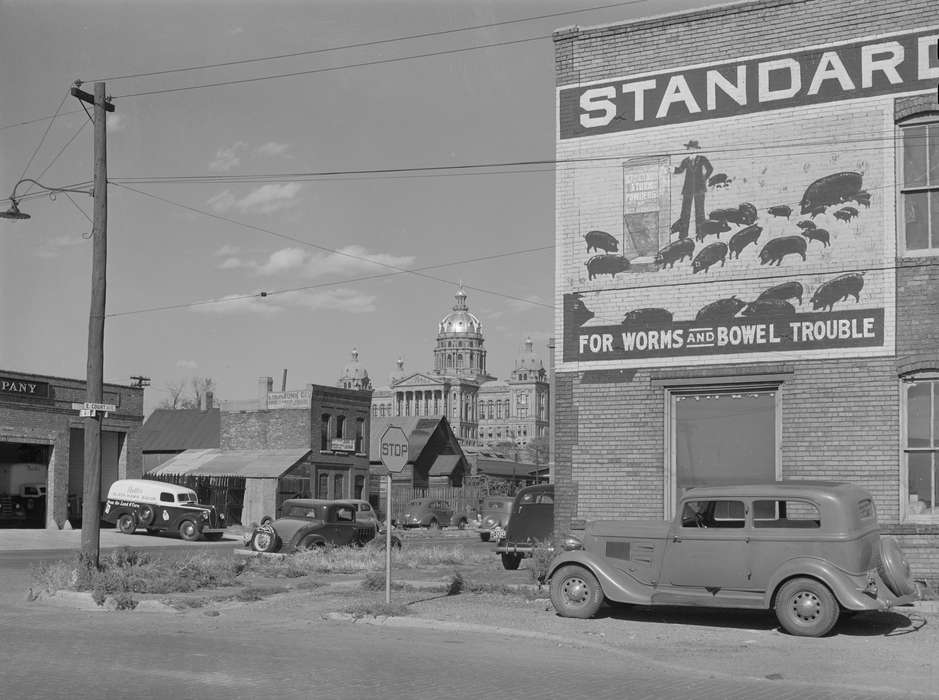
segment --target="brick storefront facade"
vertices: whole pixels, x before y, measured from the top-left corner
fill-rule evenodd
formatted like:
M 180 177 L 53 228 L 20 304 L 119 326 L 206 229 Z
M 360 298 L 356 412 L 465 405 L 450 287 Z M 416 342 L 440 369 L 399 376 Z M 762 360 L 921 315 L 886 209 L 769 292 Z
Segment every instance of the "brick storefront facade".
M 715 478 L 705 458 L 741 450 L 742 470 L 718 478 L 744 482 L 747 448 L 759 478 L 853 481 L 874 493 L 883 527 L 900 539 L 918 574 L 939 577 L 939 508 L 923 496 L 922 475 L 929 474 L 929 449 L 916 454 L 916 474 L 907 462 L 914 439 L 907 398 L 912 382 L 939 382 L 939 230 L 924 247 L 913 236 L 924 217 L 911 209 L 909 141 L 915 119 L 936 122 L 922 148 L 939 169 L 939 56 L 939 19 L 928 1 L 779 0 L 743 3 L 601 27 L 561 29 L 554 34 L 557 92 L 557 338 L 555 440 L 556 528 L 565 532 L 574 520 L 669 517 L 680 490 Z M 714 414 L 691 413 L 706 403 L 745 406 L 735 427 Z M 707 436 L 707 419 L 724 426 L 719 437 Z M 934 206 L 932 225 L 939 228 L 939 193 Z M 919 188 L 937 192 L 939 178 Z
M 86 401 L 85 382 L 80 380 L 0 370 L 0 498 L 9 499 L 26 482 L 40 484 L 46 487 L 44 510 L 38 519 L 29 518 L 25 523 L 4 519 L 4 524 L 16 526 L 23 524 L 50 529 L 68 528 L 67 522 L 80 523 L 80 508 L 84 477 L 83 430 L 84 420 L 71 405 Z M 101 456 L 101 492 L 103 500 L 111 483 L 120 478 L 140 478 L 142 474 L 141 448 L 138 433 L 143 421 L 143 389 L 112 384 L 104 384 L 104 403 L 115 405 L 118 409 L 102 420 Z

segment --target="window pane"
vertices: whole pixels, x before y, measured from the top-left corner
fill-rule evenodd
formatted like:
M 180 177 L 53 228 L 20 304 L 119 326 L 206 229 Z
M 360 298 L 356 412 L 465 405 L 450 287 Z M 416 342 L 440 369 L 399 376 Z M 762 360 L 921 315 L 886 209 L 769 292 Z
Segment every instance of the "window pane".
M 928 230 L 928 192 L 923 192 L 903 194 L 905 224 L 906 250 L 919 250 L 929 247 Z
M 909 187 L 922 186 L 926 184 L 927 151 L 926 146 L 926 125 L 921 126 L 907 127 L 903 129 L 904 173 L 904 186 Z
M 677 414 L 676 455 L 677 487 L 682 489 L 703 485 L 715 485 L 775 480 L 775 392 L 752 391 L 676 395 L 674 404 Z
M 914 515 L 934 512 L 937 498 L 937 490 L 935 480 L 935 452 L 917 452 L 908 454 L 909 493 L 910 495 L 909 512 Z
M 932 381 L 933 391 L 933 420 L 932 447 L 939 448 L 939 381 Z
M 928 181 L 929 185 L 939 185 L 939 123 L 933 123 L 928 126 L 928 160 L 929 170 Z
M 930 214 L 931 248 L 939 248 L 939 190 L 930 191 Z
M 913 448 L 931 447 L 930 432 L 930 402 L 932 387 L 932 382 L 918 382 L 909 386 L 907 390 L 907 446 Z

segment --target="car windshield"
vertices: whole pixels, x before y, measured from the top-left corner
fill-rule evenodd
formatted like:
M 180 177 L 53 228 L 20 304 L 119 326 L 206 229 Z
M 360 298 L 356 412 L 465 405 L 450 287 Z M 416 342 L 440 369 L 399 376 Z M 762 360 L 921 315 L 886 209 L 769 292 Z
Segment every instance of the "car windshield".
M 283 514 L 283 517 L 294 518 L 315 518 L 319 517 L 319 506 L 299 505 L 291 505 L 286 508 Z
M 194 491 L 185 491 L 177 494 L 177 501 L 181 503 L 198 503 L 198 499 Z
M 422 500 L 418 499 L 417 500 L 413 500 L 408 503 L 409 508 L 410 507 L 421 507 L 425 504 Z
M 487 504 L 487 509 L 492 510 L 497 510 L 502 511 L 510 509 L 512 502 L 510 501 L 492 501 Z

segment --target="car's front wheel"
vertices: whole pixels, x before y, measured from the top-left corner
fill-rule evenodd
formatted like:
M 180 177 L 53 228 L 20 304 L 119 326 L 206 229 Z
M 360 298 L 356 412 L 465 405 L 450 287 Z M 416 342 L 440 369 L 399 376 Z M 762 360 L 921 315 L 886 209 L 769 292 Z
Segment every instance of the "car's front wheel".
M 501 555 L 502 564 L 504 569 L 509 570 L 516 570 L 519 568 L 522 558 L 522 554 L 503 552 Z
M 829 589 L 822 582 L 808 578 L 795 578 L 786 582 L 778 591 L 775 604 L 775 612 L 780 625 L 789 633 L 796 636 L 819 637 L 828 633 L 837 622 L 840 610 L 837 601 Z
M 258 552 L 267 553 L 275 551 L 278 543 L 275 533 L 262 530 L 254 533 L 251 539 L 251 548 Z
M 178 529 L 179 534 L 182 539 L 188 541 L 195 541 L 199 539 L 201 535 L 201 533 L 197 525 L 191 520 L 188 519 L 181 522 Z
M 119 518 L 117 522 L 117 529 L 124 534 L 132 534 L 136 531 L 137 525 L 136 519 L 132 514 L 124 513 Z
M 561 568 L 552 576 L 550 590 L 551 601 L 556 610 L 561 616 L 577 618 L 592 618 L 599 609 L 604 599 L 602 590 L 595 576 L 582 566 L 568 565 Z

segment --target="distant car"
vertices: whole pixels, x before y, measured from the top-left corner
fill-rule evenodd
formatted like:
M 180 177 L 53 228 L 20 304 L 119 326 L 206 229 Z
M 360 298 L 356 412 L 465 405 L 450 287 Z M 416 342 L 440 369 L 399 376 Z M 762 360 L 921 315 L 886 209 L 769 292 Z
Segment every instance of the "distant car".
M 490 496 L 484 500 L 482 510 L 482 517 L 477 530 L 483 542 L 489 542 L 493 529 L 498 528 L 504 531 L 510 520 L 514 498 L 510 496 Z
M 19 499 L 8 494 L 0 494 L 0 521 L 7 521 L 20 522 L 26 519 L 26 512 L 22 504 Z
M 357 505 L 349 501 L 325 501 L 317 499 L 287 499 L 282 505 L 280 517 L 270 522 L 263 523 L 256 528 L 250 537 L 250 545 L 253 550 L 266 553 L 300 551 L 329 546 L 364 545 L 376 537 L 378 530 L 375 520 L 367 518 L 360 522 L 357 518 Z
M 410 501 L 407 505 L 404 513 L 398 521 L 398 525 L 406 528 L 419 527 L 438 527 L 450 524 L 453 516 L 453 510 L 449 503 L 445 500 L 434 498 L 418 498 Z
M 199 503 L 196 493 L 188 487 L 148 479 L 126 479 L 116 481 L 110 486 L 102 518 L 107 523 L 115 524 L 120 532 L 131 535 L 140 527 L 146 528 L 148 535 L 163 531 L 177 532 L 182 539 L 192 541 L 203 539 L 218 540 L 222 538 L 226 529 L 224 514 L 219 514 L 212 505 Z
M 476 509 L 467 505 L 458 510 L 454 510 L 451 516 L 450 522 L 448 524 L 459 529 L 465 529 L 471 525 L 475 526 L 478 522 Z
M 549 547 L 553 532 L 554 514 L 554 484 L 541 484 L 523 488 L 517 493 L 513 501 L 510 519 L 505 530 L 505 535 L 497 540 L 496 552 L 500 554 L 503 566 L 507 570 L 514 570 L 518 568 L 523 558 L 532 556 L 535 547 L 541 545 Z
M 792 635 L 818 637 L 829 633 L 843 611 L 883 610 L 918 599 L 920 594 L 901 549 L 893 538 L 881 538 L 872 494 L 852 484 L 808 481 L 787 481 L 743 486 L 690 488 L 680 500 L 674 520 L 601 520 L 588 523 L 584 531 L 564 537 L 547 573 L 552 603 L 560 616 L 590 618 L 604 601 L 641 605 L 677 605 L 774 610 L 780 625 Z

